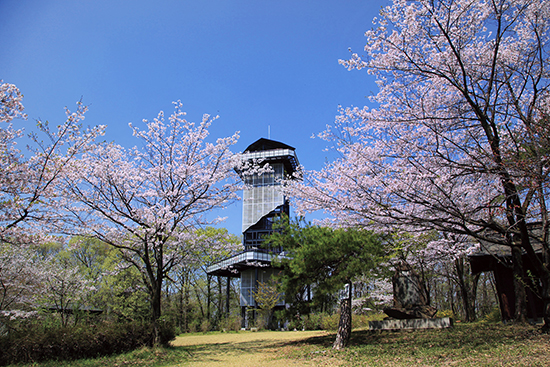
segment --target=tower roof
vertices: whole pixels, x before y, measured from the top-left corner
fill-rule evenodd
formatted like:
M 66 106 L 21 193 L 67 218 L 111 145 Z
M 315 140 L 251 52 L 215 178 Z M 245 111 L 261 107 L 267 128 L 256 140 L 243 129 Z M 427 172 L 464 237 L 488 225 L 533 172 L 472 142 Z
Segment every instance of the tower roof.
M 295 150 L 295 148 L 284 143 L 264 138 L 260 138 L 260 139 L 250 145 L 245 149 L 245 153 L 251 152 L 271 150 L 280 149 L 284 149 Z
M 242 158 L 244 160 L 260 160 L 265 163 L 283 163 L 287 174 L 291 174 L 296 171 L 299 165 L 297 157 L 296 158 L 295 148 L 284 143 L 264 138 L 260 138 L 260 139 L 248 146 L 243 153 Z M 239 168 L 236 168 L 237 172 L 240 174 Z

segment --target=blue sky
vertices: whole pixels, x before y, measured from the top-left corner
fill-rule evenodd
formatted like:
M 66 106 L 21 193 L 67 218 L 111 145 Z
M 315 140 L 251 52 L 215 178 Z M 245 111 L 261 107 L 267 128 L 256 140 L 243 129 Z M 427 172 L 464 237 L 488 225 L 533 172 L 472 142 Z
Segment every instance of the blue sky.
M 327 143 L 311 137 L 333 122 L 339 106 L 362 106 L 368 104 L 367 97 L 377 91 L 374 79 L 363 71 L 348 71 L 337 62 L 349 56 L 348 48 L 360 54 L 365 41 L 364 32 L 372 27 L 372 20 L 387 1 L 353 0 L 278 0 L 162 0 L 152 1 L 130 0 L 0 0 L 0 79 L 17 85 L 22 92 L 29 121 L 21 123 L 31 129 L 35 119 L 49 120 L 53 125 L 64 120 L 64 107 L 73 108 L 80 98 L 90 109 L 84 122 L 90 125 L 104 124 L 108 126 L 106 138 L 125 146 L 135 146 L 128 123 L 154 118 L 160 110 L 171 113 L 173 100 L 181 100 L 190 121 L 199 121 L 203 113 L 220 116 L 210 129 L 212 138 L 225 137 L 239 130 L 241 137 L 234 151 L 241 151 L 260 137 L 269 137 L 295 147 L 300 162 L 308 169 L 320 169 L 330 154 L 323 151 Z M 240 234 L 240 202 L 218 214 L 230 217 L 225 226 L 233 233 Z

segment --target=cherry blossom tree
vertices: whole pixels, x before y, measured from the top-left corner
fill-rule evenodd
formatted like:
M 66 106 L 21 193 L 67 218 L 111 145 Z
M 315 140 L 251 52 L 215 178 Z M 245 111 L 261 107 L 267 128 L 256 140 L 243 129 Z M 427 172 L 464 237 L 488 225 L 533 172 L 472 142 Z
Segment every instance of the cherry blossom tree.
M 19 90 L 14 84 L 5 83 L 0 79 L 0 122 L 10 123 L 14 118 L 22 118 L 26 117 L 24 113 L 23 114 L 24 108 L 22 101 L 23 96 Z
M 0 310 L 24 309 L 35 304 L 34 300 L 34 296 L 41 292 L 41 262 L 36 252 L 26 248 L 20 248 L 15 246 L 1 245 L 0 248 Z
M 189 330 L 189 316 L 191 289 L 195 294 L 199 310 L 204 321 L 212 322 L 213 326 L 217 325 L 222 319 L 224 305 L 223 300 L 222 277 L 218 276 L 215 280 L 212 276 L 207 274 L 207 267 L 242 250 L 242 244 L 239 237 L 230 233 L 224 228 L 210 227 L 197 229 L 192 237 L 193 243 L 188 243 L 181 248 L 186 252 L 182 259 L 168 274 L 169 288 L 167 292 L 177 297 L 179 311 L 176 316 L 178 323 L 183 330 Z M 171 297 L 167 297 L 168 302 Z M 213 305 L 218 306 L 213 309 Z M 226 299 L 226 303 L 230 301 Z
M 379 92 L 370 98 L 377 108 L 343 108 L 334 125 L 320 136 L 333 142 L 342 156 L 318 172 L 305 172 L 303 182 L 288 187 L 301 210 L 325 210 L 334 215 L 340 225 L 377 226 L 379 230 L 418 232 L 433 230 L 506 245 L 525 252 L 534 264 L 541 281 L 545 312 L 545 328 L 550 327 L 550 252 L 548 244 L 548 180 L 550 169 L 548 157 L 546 124 L 550 110 L 549 72 L 550 2 L 546 0 L 394 0 L 374 21 L 374 28 L 366 32 L 365 56 L 354 55 L 340 62 L 349 69 L 365 69 L 378 80 Z M 541 236 L 529 230 L 529 223 L 539 223 Z M 542 256 L 536 255 L 534 243 L 542 245 Z
M 46 228 L 58 227 L 63 218 L 59 202 L 59 191 L 57 185 L 68 173 L 70 163 L 82 153 L 97 136 L 103 133 L 103 126 L 85 129 L 80 125 L 87 109 L 80 101 L 75 112 L 66 109 L 67 120 L 52 130 L 47 121 L 37 121 L 37 128 L 28 135 L 31 141 L 26 152 L 17 149 L 17 143 L 24 135 L 23 129 L 15 129 L 12 124 L 13 119 L 27 118 L 23 112 L 22 95 L 18 88 L 12 84 L 0 82 L 0 124 L 8 124 L 0 128 L 0 241 L 19 244 L 37 241 L 34 235 L 46 232 Z
M 467 256 L 478 250 L 479 246 L 474 239 L 464 235 L 457 235 L 453 233 L 431 231 L 424 234 L 411 234 L 402 232 L 393 234 L 390 241 L 397 255 L 389 262 L 394 266 L 404 263 L 416 270 L 423 285 L 427 292 L 428 305 L 435 306 L 432 294 L 432 285 L 435 279 L 440 282 L 444 279 L 455 284 L 459 290 L 465 321 L 470 322 L 476 319 L 475 305 L 477 286 L 480 275 L 470 276 L 467 272 Z
M 56 254 L 56 256 L 49 256 L 43 261 L 41 278 L 43 290 L 35 296 L 44 308 L 58 313 L 60 317 L 61 325 L 67 327 L 71 314 L 77 314 L 85 301 L 89 293 L 95 290 L 89 279 L 86 279 L 85 274 L 73 263 L 69 257 L 65 257 L 60 254 Z
M 85 300 L 87 294 L 92 290 L 90 280 L 84 278 L 84 274 L 71 259 L 68 252 L 64 250 L 62 239 L 51 237 L 48 241 L 39 246 L 17 246 L 5 243 L 0 244 L 0 309 L 9 315 L 13 314 L 26 315 L 25 311 L 36 310 L 41 308 L 54 311 L 60 314 L 62 324 L 66 326 L 70 316 Z M 46 240 L 45 236 L 41 239 Z
M 11 317 L 25 317 L 25 310 L 36 308 L 39 298 L 46 294 L 44 284 L 46 271 L 51 270 L 40 256 L 39 245 L 47 240 L 48 232 L 58 230 L 62 225 L 65 216 L 61 207 L 62 199 L 57 185 L 68 175 L 71 164 L 103 130 L 102 126 L 83 130 L 81 123 L 87 108 L 78 102 L 76 111 L 72 112 L 66 109 L 67 120 L 52 130 L 47 122 L 37 120 L 36 127 L 28 134 L 21 128 L 14 128 L 15 120 L 24 120 L 28 117 L 23 113 L 22 94 L 14 84 L 0 82 L 0 310 Z M 17 143 L 21 142 L 26 134 L 28 138 L 27 150 L 19 149 Z
M 143 130 L 130 124 L 133 134 L 139 141 L 140 146 L 129 149 L 113 143 L 96 145 L 94 149 L 83 155 L 82 159 L 74 164 L 71 176 L 67 177 L 65 189 L 68 210 L 74 214 L 77 228 L 121 250 L 125 259 L 139 270 L 149 293 L 153 319 L 155 323 L 161 315 L 161 294 L 163 283 L 172 269 L 184 260 L 194 243 L 195 228 L 213 222 L 206 217 L 210 210 L 222 207 L 237 198 L 237 176 L 234 169 L 240 160 L 228 149 L 238 140 L 238 135 L 218 139 L 213 143 L 208 141 L 208 129 L 213 119 L 205 114 L 199 125 L 185 120 L 179 101 L 167 122 L 162 112 L 152 121 L 143 120 L 147 128 Z

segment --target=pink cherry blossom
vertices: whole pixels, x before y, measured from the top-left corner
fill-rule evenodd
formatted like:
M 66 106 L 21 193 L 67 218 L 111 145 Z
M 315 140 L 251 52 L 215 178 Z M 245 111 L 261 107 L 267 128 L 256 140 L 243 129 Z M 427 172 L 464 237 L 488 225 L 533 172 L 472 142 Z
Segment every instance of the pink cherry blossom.
M 232 153 L 229 148 L 238 140 L 238 134 L 210 142 L 208 129 L 214 118 L 204 114 L 202 121 L 198 124 L 185 120 L 181 102 L 176 102 L 174 111 L 166 120 L 162 111 L 153 121 L 144 120 L 145 129 L 129 124 L 138 145 L 132 148 L 126 148 L 114 143 L 101 143 L 86 151 L 80 160 L 71 162 L 71 176 L 66 176 L 64 190 L 66 210 L 73 214 L 75 230 L 97 238 L 121 250 L 126 261 L 140 270 L 150 295 L 154 320 L 160 317 L 161 290 L 163 282 L 174 267 L 184 264 L 189 254 L 200 249 L 196 228 L 212 223 L 207 214 L 210 210 L 227 205 L 237 199 L 238 177 L 234 169 L 240 162 L 239 156 Z
M 501 0 L 493 1 L 449 0 L 396 0 L 383 9 L 373 28 L 365 33 L 367 39 L 363 57 L 356 53 L 340 63 L 352 71 L 364 69 L 377 80 L 379 91 L 371 97 L 373 108 L 342 108 L 334 125 L 318 135 L 332 143 L 341 156 L 318 171 L 301 172 L 303 181 L 290 181 L 286 187 L 300 211 L 322 210 L 331 215 L 337 226 L 367 226 L 385 232 L 425 233 L 430 230 L 455 236 L 453 241 L 437 239 L 426 250 L 452 257 L 469 249 L 455 246 L 459 238 L 466 244 L 480 240 L 510 245 L 513 236 L 534 262 L 543 284 L 547 324 L 550 328 L 550 262 L 535 255 L 533 233 L 528 231 L 528 223 L 539 222 L 544 230 L 536 240 L 543 248 L 543 258 L 550 258 L 548 239 L 549 226 L 547 204 L 549 193 L 548 124 L 550 93 L 550 2 L 546 0 Z

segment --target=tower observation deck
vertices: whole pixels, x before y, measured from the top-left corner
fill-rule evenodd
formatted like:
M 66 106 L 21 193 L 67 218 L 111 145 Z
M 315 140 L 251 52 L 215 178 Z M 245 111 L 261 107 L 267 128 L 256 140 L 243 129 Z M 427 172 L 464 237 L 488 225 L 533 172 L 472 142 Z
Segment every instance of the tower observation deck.
M 257 286 L 258 282 L 266 282 L 276 270 L 272 267 L 271 260 L 277 256 L 282 256 L 283 248 L 268 248 L 263 244 L 265 237 L 273 232 L 274 219 L 282 214 L 289 214 L 290 209 L 288 199 L 284 196 L 281 186 L 281 180 L 292 175 L 297 170 L 299 163 L 293 147 L 277 141 L 261 138 L 247 147 L 241 158 L 249 162 L 258 161 L 262 164 L 269 164 L 271 171 L 262 174 L 246 175 L 238 172 L 248 186 L 243 192 L 243 215 L 242 220 L 243 248 L 242 252 L 209 266 L 206 271 L 210 275 L 241 279 L 240 303 L 244 317 L 246 306 L 256 306 L 253 296 L 253 292 Z M 280 306 L 284 306 L 285 302 L 281 301 Z

